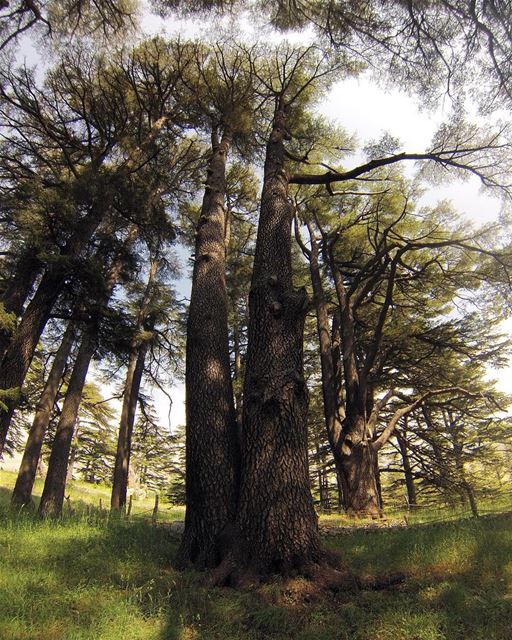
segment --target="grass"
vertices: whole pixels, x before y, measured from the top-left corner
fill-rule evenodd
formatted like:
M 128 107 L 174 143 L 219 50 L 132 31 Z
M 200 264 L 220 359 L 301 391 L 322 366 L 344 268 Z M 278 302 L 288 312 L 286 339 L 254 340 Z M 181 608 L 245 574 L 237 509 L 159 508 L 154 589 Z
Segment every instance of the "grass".
M 165 526 L 152 526 L 142 520 L 109 522 L 99 519 L 92 521 L 77 513 L 57 522 L 41 521 L 29 513 L 13 516 L 7 509 L 9 491 L 5 487 L 0 494 L 0 532 L 2 561 L 0 565 L 0 640 L 235 640 L 349 640 L 510 640 L 512 636 L 512 521 L 507 516 L 377 532 L 361 531 L 329 538 L 326 544 L 340 556 L 345 567 L 365 578 L 389 572 L 402 571 L 408 576 L 404 585 L 384 591 L 321 592 L 305 580 L 274 581 L 251 590 L 206 589 L 201 573 L 175 571 L 171 565 L 176 543 Z

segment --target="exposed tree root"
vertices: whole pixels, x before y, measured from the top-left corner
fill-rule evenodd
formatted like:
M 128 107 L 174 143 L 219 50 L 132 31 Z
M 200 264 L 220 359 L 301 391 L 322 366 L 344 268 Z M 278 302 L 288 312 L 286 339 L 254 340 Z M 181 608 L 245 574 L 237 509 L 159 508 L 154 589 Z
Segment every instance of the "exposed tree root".
M 243 559 L 236 551 L 230 550 L 220 564 L 207 575 L 206 582 L 209 587 L 226 586 L 243 589 L 254 587 L 263 582 L 271 581 L 277 577 L 284 578 L 295 578 L 301 576 L 313 583 L 317 590 L 338 592 L 356 590 L 384 590 L 392 588 L 404 583 L 406 579 L 405 574 L 399 573 L 384 574 L 373 578 L 364 578 L 345 571 L 341 568 L 339 558 L 333 554 L 324 551 L 320 560 L 299 562 L 278 567 L 259 567 Z

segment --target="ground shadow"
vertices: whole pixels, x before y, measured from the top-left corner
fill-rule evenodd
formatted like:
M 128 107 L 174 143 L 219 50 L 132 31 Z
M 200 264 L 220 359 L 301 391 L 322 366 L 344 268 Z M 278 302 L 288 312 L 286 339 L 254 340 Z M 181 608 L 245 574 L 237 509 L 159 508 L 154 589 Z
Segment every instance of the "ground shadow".
M 91 520 L 72 516 L 56 522 L 42 521 L 29 513 L 17 519 L 3 512 L 0 532 L 5 543 L 0 588 L 0 624 L 12 640 L 66 640 L 77 637 L 81 640 L 112 640 L 124 637 L 133 640 L 264 640 L 412 640 L 508 640 L 512 615 L 512 535 L 510 518 L 497 518 L 492 521 L 463 522 L 412 530 L 348 534 L 330 540 L 327 546 L 338 551 L 343 565 L 363 578 L 375 577 L 386 571 L 407 573 L 407 582 L 391 589 L 376 591 L 355 588 L 336 592 L 320 589 L 302 578 L 284 581 L 277 579 L 253 589 L 206 588 L 203 574 L 190 571 L 178 572 L 171 566 L 177 543 L 166 526 L 152 526 L 142 522 Z M 10 493 L 0 487 L 1 501 Z

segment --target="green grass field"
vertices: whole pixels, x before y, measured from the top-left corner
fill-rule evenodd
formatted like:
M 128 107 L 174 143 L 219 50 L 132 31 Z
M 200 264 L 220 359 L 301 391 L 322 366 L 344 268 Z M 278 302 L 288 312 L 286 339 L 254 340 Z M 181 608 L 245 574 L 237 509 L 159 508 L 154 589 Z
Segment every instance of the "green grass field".
M 226 588 L 206 589 L 201 573 L 175 571 L 171 566 L 176 543 L 166 526 L 152 526 L 140 516 L 130 521 L 109 521 L 104 517 L 85 516 L 83 511 L 68 515 L 58 522 L 41 521 L 31 514 L 11 515 L 8 508 L 10 475 L 3 473 L 0 500 L 0 640 L 215 640 L 219 639 L 330 640 L 508 640 L 512 639 L 512 521 L 508 515 L 486 519 L 466 519 L 445 524 L 372 532 L 359 531 L 328 538 L 326 544 L 341 557 L 344 567 L 365 579 L 385 573 L 402 571 L 407 577 L 404 583 L 389 590 L 375 591 L 355 589 L 338 593 L 320 590 L 303 579 L 276 581 L 246 591 Z M 71 491 L 72 503 L 102 501 L 108 505 L 108 489 L 88 488 L 78 484 Z M 167 508 L 169 520 L 182 517 L 182 510 Z M 133 512 L 143 514 L 147 505 L 139 504 Z

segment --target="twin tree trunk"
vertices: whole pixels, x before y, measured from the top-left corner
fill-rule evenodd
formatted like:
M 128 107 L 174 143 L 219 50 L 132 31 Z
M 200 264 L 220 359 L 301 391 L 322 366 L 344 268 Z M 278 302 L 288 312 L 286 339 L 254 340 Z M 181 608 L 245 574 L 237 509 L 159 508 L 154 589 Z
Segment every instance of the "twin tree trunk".
M 229 130 L 224 130 L 221 141 L 214 134 L 205 192 L 196 232 L 195 257 L 187 330 L 186 367 L 186 499 L 187 507 L 184 533 L 178 555 L 178 563 L 184 565 L 191 562 L 201 567 L 214 567 L 221 561 L 222 534 L 235 517 L 238 485 L 238 448 L 236 420 L 230 366 L 227 314 L 228 310 L 225 275 L 225 245 L 226 211 L 224 207 L 226 162 L 231 140 Z
M 42 394 L 37 404 L 35 416 L 28 437 L 11 500 L 12 505 L 18 507 L 27 505 L 31 502 L 32 490 L 36 476 L 45 434 L 50 421 L 54 405 L 62 378 L 74 341 L 76 332 L 73 321 L 70 321 L 55 357 Z
M 218 566 L 212 577 L 213 582 L 222 583 L 260 576 L 277 571 L 282 573 L 305 570 L 320 560 L 320 541 L 309 481 L 307 418 L 308 397 L 303 370 L 303 331 L 307 297 L 304 290 L 293 289 L 291 258 L 291 226 L 293 213 L 288 194 L 288 178 L 284 166 L 285 112 L 280 107 L 275 113 L 272 133 L 267 148 L 259 224 L 249 303 L 249 327 L 245 382 L 239 483 L 236 462 L 236 424 L 229 361 L 224 266 L 224 175 L 228 139 L 214 149 L 196 242 L 196 256 L 188 330 L 187 357 L 187 512 L 184 536 L 178 557 L 178 562 L 192 561 L 201 566 Z

